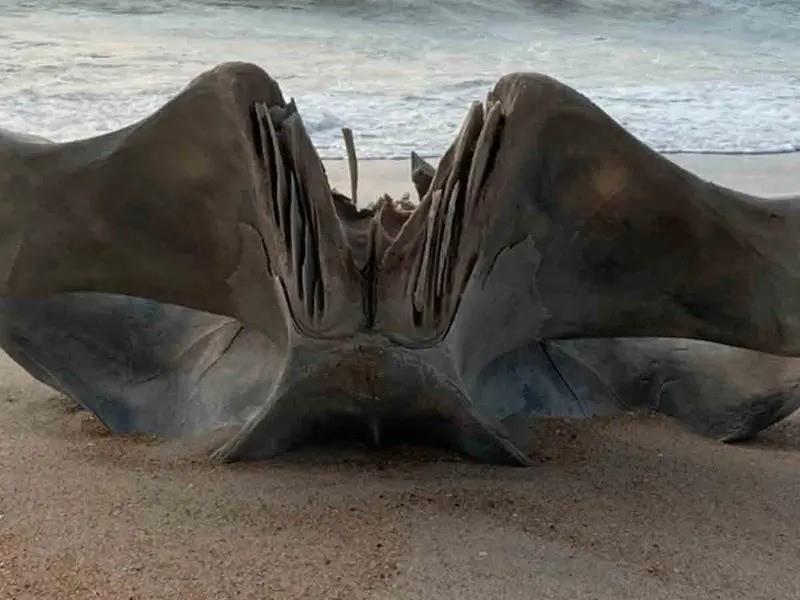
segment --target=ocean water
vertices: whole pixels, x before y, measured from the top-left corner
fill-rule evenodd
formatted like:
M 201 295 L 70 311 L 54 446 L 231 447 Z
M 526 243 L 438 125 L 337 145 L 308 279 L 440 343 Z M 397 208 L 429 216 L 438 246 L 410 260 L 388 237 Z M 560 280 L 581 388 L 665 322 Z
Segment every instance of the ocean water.
M 800 2 L 796 0 L 175 0 L 0 0 L 0 126 L 62 140 L 91 136 L 130 124 L 150 113 L 202 71 L 226 60 L 250 60 L 264 67 L 296 101 L 322 157 L 342 157 L 341 126 L 353 128 L 360 158 L 405 158 L 411 150 L 434 157 L 448 147 L 471 101 L 484 98 L 497 78 L 511 71 L 538 71 L 554 76 L 582 91 L 643 140 L 661 151 L 776 152 L 800 150 Z

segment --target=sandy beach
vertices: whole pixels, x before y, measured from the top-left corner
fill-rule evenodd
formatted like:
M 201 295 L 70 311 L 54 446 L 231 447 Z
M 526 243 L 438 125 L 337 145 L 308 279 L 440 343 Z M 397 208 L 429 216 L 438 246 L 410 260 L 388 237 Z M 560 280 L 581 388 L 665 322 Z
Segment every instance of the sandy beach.
M 110 435 L 93 417 L 32 379 L 4 355 L 0 356 L 0 599 L 167 598 L 518 599 L 800 599 L 800 416 L 793 416 L 745 444 L 725 445 L 692 435 L 664 417 L 625 417 L 584 421 L 544 421 L 535 432 L 534 468 L 505 468 L 474 464 L 457 455 L 433 449 L 403 447 L 377 451 L 359 447 L 307 448 L 276 460 L 226 465 L 213 464 L 206 458 L 214 437 L 179 441 Z M 781 195 L 800 192 L 800 154 L 766 156 L 670 155 L 670 159 L 717 183 L 755 193 Z M 361 163 L 359 197 L 363 205 L 386 191 L 396 197 L 411 190 L 407 161 L 365 161 Z M 331 184 L 348 194 L 347 162 L 327 163 Z

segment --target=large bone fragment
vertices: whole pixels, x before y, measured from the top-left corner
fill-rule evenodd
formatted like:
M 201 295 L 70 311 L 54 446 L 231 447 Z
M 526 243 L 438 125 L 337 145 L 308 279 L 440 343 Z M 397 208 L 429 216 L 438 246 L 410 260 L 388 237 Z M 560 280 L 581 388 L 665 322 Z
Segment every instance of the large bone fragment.
M 414 155 L 411 175 L 421 199 L 415 207 L 386 197 L 362 210 L 351 200 L 331 191 L 323 167 L 293 101 L 286 104 L 276 83 L 254 65 L 226 64 L 202 75 L 151 117 L 115 133 L 65 144 L 0 132 L 0 344 L 33 375 L 94 411 L 112 430 L 178 437 L 217 430 L 228 432 L 216 456 L 231 459 L 273 456 L 305 442 L 348 432 L 376 444 L 412 438 L 448 445 L 480 460 L 525 465 L 529 440 L 507 423 L 550 417 L 583 417 L 635 410 L 666 413 L 699 432 L 728 442 L 751 436 L 800 406 L 800 296 L 800 206 L 798 198 L 760 199 L 703 181 L 644 146 L 581 94 L 545 76 L 515 73 L 500 80 L 485 105 L 473 104 L 455 142 L 434 169 Z

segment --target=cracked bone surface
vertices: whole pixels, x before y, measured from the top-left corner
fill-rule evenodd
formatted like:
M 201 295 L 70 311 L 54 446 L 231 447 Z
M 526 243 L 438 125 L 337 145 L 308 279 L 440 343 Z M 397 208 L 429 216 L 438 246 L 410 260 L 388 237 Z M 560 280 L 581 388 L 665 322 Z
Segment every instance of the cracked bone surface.
M 111 430 L 179 437 L 223 429 L 228 436 L 216 455 L 229 459 L 273 456 L 305 442 L 346 433 L 379 443 L 412 437 L 452 446 L 479 460 L 524 464 L 536 418 L 606 415 L 633 410 L 664 412 L 702 433 L 724 440 L 747 438 L 800 406 L 800 278 L 798 274 L 798 201 L 760 199 L 702 181 L 641 144 L 581 94 L 547 77 L 520 73 L 502 78 L 484 103 L 473 103 L 457 138 L 434 171 L 416 157 L 413 176 L 422 199 L 416 207 L 384 197 L 366 210 L 332 190 L 294 103 L 286 103 L 276 83 L 256 66 L 232 62 L 202 75 L 151 117 L 105 136 L 63 144 L 0 131 L 0 344 L 31 374 L 93 411 Z

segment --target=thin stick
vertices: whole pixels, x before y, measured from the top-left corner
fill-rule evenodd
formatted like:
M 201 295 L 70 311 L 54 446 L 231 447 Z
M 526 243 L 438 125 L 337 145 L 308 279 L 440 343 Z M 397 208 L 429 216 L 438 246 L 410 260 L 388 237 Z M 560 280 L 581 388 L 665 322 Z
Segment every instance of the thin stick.
M 353 204 L 357 205 L 358 171 L 358 167 L 352 130 L 349 128 L 343 128 L 342 131 L 348 157 L 350 175 L 351 191 L 351 196 Z

